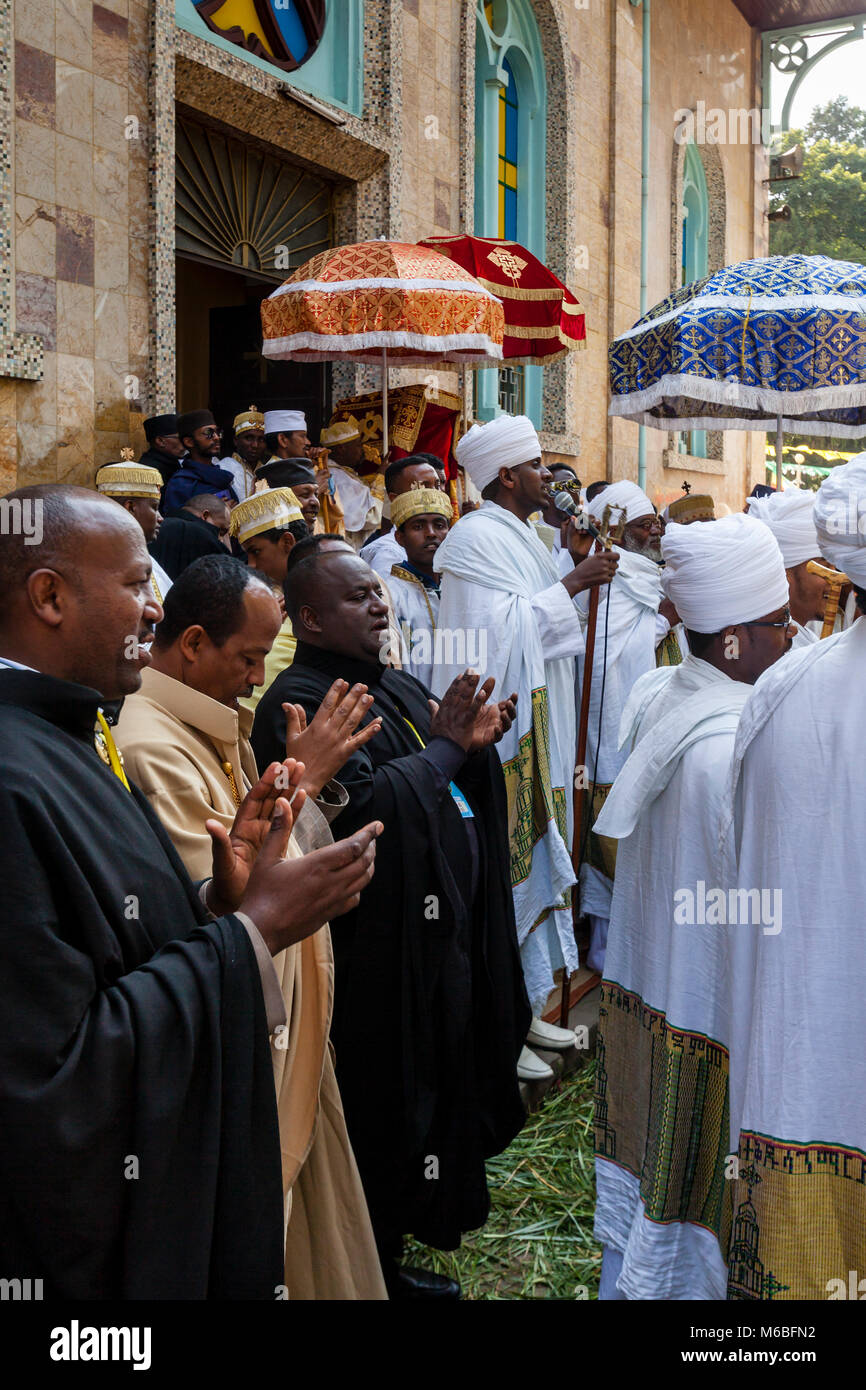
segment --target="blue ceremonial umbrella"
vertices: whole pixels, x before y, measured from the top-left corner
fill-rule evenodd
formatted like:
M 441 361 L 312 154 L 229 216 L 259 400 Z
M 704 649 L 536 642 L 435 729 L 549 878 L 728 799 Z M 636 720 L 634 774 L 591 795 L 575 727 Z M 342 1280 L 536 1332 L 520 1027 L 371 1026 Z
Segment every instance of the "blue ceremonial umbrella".
M 777 430 L 777 471 L 784 429 L 815 437 L 866 437 L 866 267 L 819 256 L 795 256 L 750 260 L 722 269 L 671 294 L 612 342 L 608 353 L 612 399 L 609 413 L 658 429 L 708 429 Z

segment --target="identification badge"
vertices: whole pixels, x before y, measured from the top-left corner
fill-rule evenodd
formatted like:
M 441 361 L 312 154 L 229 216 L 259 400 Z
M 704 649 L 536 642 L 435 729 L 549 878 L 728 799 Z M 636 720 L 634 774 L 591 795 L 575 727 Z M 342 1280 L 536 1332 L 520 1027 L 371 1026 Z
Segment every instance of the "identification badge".
M 450 792 L 462 818 L 467 819 L 474 818 L 474 814 L 465 796 L 452 780 L 449 785 Z

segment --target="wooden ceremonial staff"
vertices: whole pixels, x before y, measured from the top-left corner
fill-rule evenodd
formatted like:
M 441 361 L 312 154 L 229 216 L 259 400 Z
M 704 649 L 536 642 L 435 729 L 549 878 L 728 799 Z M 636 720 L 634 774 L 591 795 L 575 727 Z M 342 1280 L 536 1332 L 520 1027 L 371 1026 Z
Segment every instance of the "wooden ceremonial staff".
M 581 850 L 583 841 L 582 826 L 586 782 L 585 771 L 591 687 L 600 590 L 601 585 L 594 585 L 590 593 L 585 642 L 584 664 L 576 755 L 576 770 L 580 774 L 573 782 L 573 833 L 571 857 L 576 881 L 572 897 L 573 926 L 576 932 L 579 915 L 579 876 L 581 864 Z M 570 1008 L 570 974 L 564 965 L 563 974 L 559 1023 L 560 1027 L 567 1028 Z M 589 554 L 611 549 L 610 524 L 610 506 L 604 509 L 602 524 L 594 547 Z
M 821 576 L 826 582 L 827 588 L 821 637 L 823 639 L 833 634 L 840 596 L 842 588 L 851 581 L 840 571 L 823 566 L 816 561 L 812 560 L 807 563 L 807 572 Z

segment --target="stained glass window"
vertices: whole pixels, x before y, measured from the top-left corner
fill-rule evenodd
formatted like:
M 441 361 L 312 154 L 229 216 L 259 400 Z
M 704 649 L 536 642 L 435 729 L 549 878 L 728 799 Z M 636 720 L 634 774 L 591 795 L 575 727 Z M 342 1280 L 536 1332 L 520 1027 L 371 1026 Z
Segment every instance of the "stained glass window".
M 518 108 L 515 79 L 509 63 L 505 59 L 503 67 L 508 76 L 508 86 L 500 89 L 499 98 L 499 158 L 498 162 L 499 212 L 498 237 L 517 240 L 518 160 Z

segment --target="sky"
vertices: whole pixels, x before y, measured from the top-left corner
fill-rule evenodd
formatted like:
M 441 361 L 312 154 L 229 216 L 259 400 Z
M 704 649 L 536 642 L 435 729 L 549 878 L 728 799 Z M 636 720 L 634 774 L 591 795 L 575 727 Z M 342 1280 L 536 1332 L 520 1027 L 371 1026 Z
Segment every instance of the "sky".
M 866 69 L 866 38 L 846 45 L 818 63 L 803 83 L 793 105 L 790 124 L 794 128 L 802 128 L 808 121 L 814 107 L 825 104 L 841 93 L 847 96 L 851 105 L 866 106 L 866 91 L 864 87 L 864 73 Z M 778 122 L 787 86 L 783 75 L 772 69 L 772 116 L 774 123 Z

